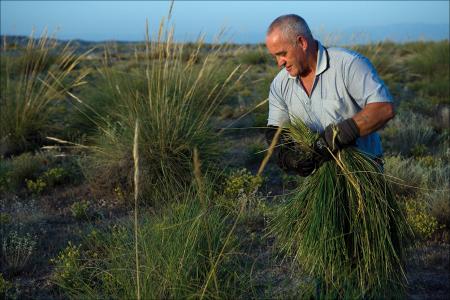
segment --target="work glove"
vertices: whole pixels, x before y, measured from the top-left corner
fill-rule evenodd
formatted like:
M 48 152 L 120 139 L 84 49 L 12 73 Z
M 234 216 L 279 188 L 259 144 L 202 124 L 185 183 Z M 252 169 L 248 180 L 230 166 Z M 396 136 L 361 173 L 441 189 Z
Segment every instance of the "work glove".
M 276 158 L 278 166 L 282 169 L 286 171 L 293 171 L 297 172 L 300 176 L 305 177 L 309 175 L 313 172 L 317 165 L 316 161 L 310 154 L 309 156 L 302 150 L 298 146 L 289 136 L 287 131 L 283 130 L 280 135 L 277 143 L 274 149 L 274 154 Z M 266 130 L 266 140 L 269 146 L 270 145 L 277 130 L 277 127 L 271 126 Z
M 334 154 L 347 147 L 354 145 L 356 140 L 359 136 L 359 130 L 355 122 L 351 117 L 337 124 L 331 124 L 326 127 L 324 131 L 316 140 L 313 144 L 313 149 L 315 154 L 314 157 L 315 161 L 320 164 L 333 158 L 332 153 Z

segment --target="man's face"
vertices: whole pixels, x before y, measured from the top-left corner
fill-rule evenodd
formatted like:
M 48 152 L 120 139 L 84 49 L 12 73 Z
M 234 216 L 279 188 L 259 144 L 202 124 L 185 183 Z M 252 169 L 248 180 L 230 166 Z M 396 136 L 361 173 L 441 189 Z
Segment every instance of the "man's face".
M 266 46 L 269 52 L 275 57 L 277 64 L 280 68 L 285 67 L 288 72 L 291 76 L 296 77 L 305 73 L 307 67 L 306 56 L 306 50 L 302 46 L 300 37 L 295 40 L 287 40 L 280 31 L 279 29 L 274 29 L 266 38 Z

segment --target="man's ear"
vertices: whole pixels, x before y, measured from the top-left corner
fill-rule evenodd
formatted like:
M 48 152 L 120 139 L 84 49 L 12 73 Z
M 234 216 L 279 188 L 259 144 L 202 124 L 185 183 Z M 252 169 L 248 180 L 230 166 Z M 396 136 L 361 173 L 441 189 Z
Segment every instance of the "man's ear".
M 308 47 L 308 43 L 307 39 L 300 35 L 298 35 L 296 41 L 298 46 L 301 47 L 305 52 Z

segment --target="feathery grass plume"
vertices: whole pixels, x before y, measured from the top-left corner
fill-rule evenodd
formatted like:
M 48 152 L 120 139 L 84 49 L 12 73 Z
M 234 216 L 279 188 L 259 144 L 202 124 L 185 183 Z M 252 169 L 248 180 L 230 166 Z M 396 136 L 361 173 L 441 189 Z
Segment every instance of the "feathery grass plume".
M 139 300 L 141 299 L 140 294 L 140 270 L 139 261 L 138 238 L 138 210 L 139 188 L 139 138 L 138 140 L 139 134 L 139 121 L 140 120 L 136 119 L 135 126 L 133 148 L 134 174 L 134 226 L 135 248 L 135 253 L 136 275 L 136 298 Z
M 79 55 L 71 48 L 70 43 L 61 46 L 57 45 L 56 40 L 48 37 L 47 33 L 44 31 L 39 39 L 35 39 L 32 33 L 29 38 L 26 47 L 17 49 L 10 47 L 5 43 L 0 54 L 0 71 L 1 75 L 0 84 L 0 156 L 15 154 L 41 146 L 44 136 L 56 128 L 52 119 L 55 115 L 60 100 L 64 99 L 66 92 L 85 83 L 84 79 L 88 72 L 82 71 L 78 72 L 74 75 L 74 70 L 85 55 Z
M 112 176 L 102 176 L 108 179 L 108 185 L 124 185 L 124 190 L 131 190 L 132 167 L 130 157 L 135 119 L 140 118 L 141 195 L 161 193 L 162 179 L 170 180 L 172 185 L 187 184 L 193 179 L 192 166 L 192 150 L 197 148 L 204 158 L 202 162 L 208 169 L 217 157 L 220 149 L 216 142 L 219 135 L 212 129 L 210 120 L 221 102 L 231 90 L 232 86 L 243 77 L 246 71 L 239 72 L 240 66 L 229 65 L 220 59 L 220 53 L 228 46 L 224 44 L 212 45 L 212 49 L 207 52 L 202 52 L 203 44 L 201 38 L 196 44 L 196 50 L 191 52 L 191 57 L 186 61 L 184 54 L 184 44 L 173 42 L 173 30 L 166 30 L 162 21 L 157 37 L 151 41 L 149 34 L 142 54 L 142 59 L 136 67 L 125 73 L 110 64 L 108 48 L 105 52 L 105 62 L 101 72 L 101 91 L 105 92 L 96 108 L 92 108 L 91 102 L 87 97 L 79 106 L 89 120 L 93 121 L 98 131 L 91 139 L 94 152 L 91 156 L 94 184 L 101 185 L 97 176 L 99 170 Z M 153 204 L 158 204 L 149 197 L 143 197 Z M 166 196 L 158 199 L 168 199 Z
M 326 162 L 304 182 L 279 210 L 271 223 L 271 230 L 277 237 L 279 246 L 295 259 L 299 265 L 309 271 L 311 275 L 324 282 L 319 297 L 334 298 L 388 297 L 401 296 L 404 291 L 405 277 L 403 266 L 404 237 L 409 231 L 402 212 L 397 205 L 390 186 L 376 164 L 366 155 L 354 148 L 348 148 L 335 155 L 335 160 Z M 311 146 L 316 136 L 301 120 L 295 120 L 290 127 L 290 136 L 307 152 L 312 154 Z

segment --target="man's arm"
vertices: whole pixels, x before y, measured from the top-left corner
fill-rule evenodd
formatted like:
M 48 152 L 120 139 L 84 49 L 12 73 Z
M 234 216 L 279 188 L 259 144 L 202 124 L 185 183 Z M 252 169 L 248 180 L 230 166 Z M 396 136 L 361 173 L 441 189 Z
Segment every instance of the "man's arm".
M 352 118 L 355 122 L 359 130 L 359 135 L 364 136 L 369 134 L 381 128 L 391 119 L 395 116 L 394 107 L 392 103 L 388 102 L 380 102 L 376 103 L 370 103 L 366 105 L 363 109 Z

